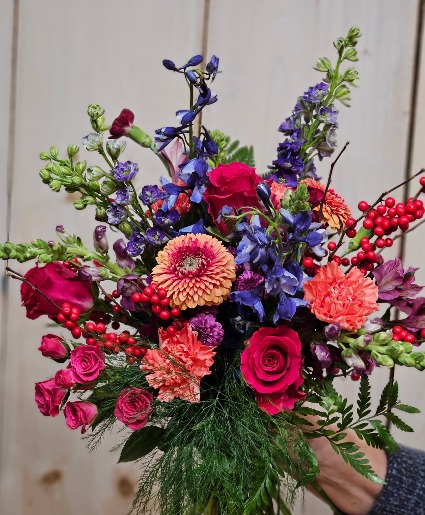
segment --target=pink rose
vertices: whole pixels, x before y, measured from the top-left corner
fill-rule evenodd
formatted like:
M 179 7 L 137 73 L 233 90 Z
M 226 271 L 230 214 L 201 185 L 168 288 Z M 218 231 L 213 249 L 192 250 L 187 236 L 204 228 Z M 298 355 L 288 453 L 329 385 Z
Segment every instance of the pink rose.
M 63 344 L 61 338 L 55 335 L 51 334 L 47 334 L 42 337 L 41 344 L 38 350 L 41 351 L 42 355 L 53 359 L 63 359 L 68 355 L 68 351 Z
M 71 388 L 75 385 L 74 374 L 73 376 L 73 371 L 70 367 L 66 369 L 57 371 L 55 375 L 54 379 L 57 385 L 60 386 L 67 388 Z
M 79 308 L 81 312 L 88 312 L 93 306 L 94 300 L 90 281 L 82 281 L 78 279 L 78 274 L 67 268 L 60 262 L 53 262 L 43 266 L 37 266 L 31 269 L 25 274 L 25 278 L 34 286 L 43 293 L 56 304 L 61 307 L 63 303 L 68 302 L 73 306 Z M 21 288 L 21 295 L 22 303 L 27 309 L 26 317 L 34 320 L 42 315 L 47 315 L 51 317 L 56 317 L 60 310 L 57 308 L 42 295 L 26 283 L 22 283 Z
M 78 427 L 82 427 L 81 432 L 82 434 L 86 432 L 86 426 L 91 424 L 97 416 L 97 407 L 92 403 L 84 401 L 77 401 L 73 402 L 68 402 L 65 407 L 64 412 L 65 417 L 66 421 L 66 425 L 73 430 L 77 429 Z
M 104 361 L 105 357 L 104 353 L 97 347 L 93 346 L 80 345 L 71 352 L 70 361 L 70 368 L 72 368 L 74 380 L 78 383 L 82 384 L 90 382 L 96 379 L 105 367 Z
M 117 401 L 114 413 L 117 419 L 133 430 L 137 430 L 146 426 L 150 415 L 153 410 L 151 406 L 153 400 L 153 396 L 148 391 L 137 388 L 128 388 L 121 391 Z
M 36 384 L 35 385 L 35 401 L 41 413 L 45 416 L 50 416 L 54 417 L 58 415 L 59 411 L 59 407 L 61 403 L 68 391 L 68 389 L 58 386 L 53 378 Z
M 287 409 L 293 409 L 295 402 L 305 397 L 305 393 L 298 391 L 298 389 L 304 381 L 301 374 L 302 368 L 301 342 L 297 333 L 286 326 L 281 325 L 276 328 L 262 327 L 253 334 L 247 347 L 241 355 L 241 371 L 246 381 L 254 391 L 258 406 L 264 411 L 272 415 Z
M 257 185 L 263 181 L 256 173 L 254 168 L 250 168 L 245 163 L 234 162 L 229 164 L 221 164 L 208 174 L 209 181 L 204 195 L 204 199 L 208 205 L 208 211 L 215 223 L 224 234 L 229 234 L 230 230 L 224 221 L 216 222 L 221 210 L 225 205 L 237 209 L 244 207 L 253 207 L 262 208 L 256 191 Z

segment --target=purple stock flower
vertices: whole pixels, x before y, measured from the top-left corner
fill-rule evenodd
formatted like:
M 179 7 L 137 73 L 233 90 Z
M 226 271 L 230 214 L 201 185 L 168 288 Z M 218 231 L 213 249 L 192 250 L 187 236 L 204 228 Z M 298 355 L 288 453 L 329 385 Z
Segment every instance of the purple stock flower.
M 251 271 L 246 270 L 236 280 L 234 289 L 238 291 L 252 291 L 257 287 L 264 283 L 264 278 L 261 274 Z
M 110 204 L 106 211 L 108 222 L 109 224 L 114 225 L 118 225 L 122 220 L 126 218 L 126 209 L 123 207 L 119 205 L 114 202 Z
M 222 325 L 216 321 L 215 317 L 211 314 L 201 313 L 190 319 L 189 323 L 194 331 L 197 331 L 198 335 L 197 339 L 206 345 L 215 346 L 221 343 L 224 335 L 224 331 Z
M 340 334 L 342 329 L 339 323 L 332 323 L 325 327 L 324 332 L 326 338 L 331 341 L 335 341 L 338 337 Z
M 161 228 L 155 226 L 151 228 L 149 228 L 146 232 L 145 237 L 148 244 L 155 246 L 161 246 L 165 244 L 169 239 L 167 235 Z
M 102 225 L 98 225 L 95 229 L 93 235 L 93 241 L 94 247 L 96 251 L 104 252 L 108 251 L 109 246 L 108 241 L 106 235 L 106 226 Z
M 78 269 L 78 278 L 81 280 L 86 280 L 96 282 L 101 282 L 102 280 L 101 273 L 99 268 L 95 266 L 84 265 Z
M 322 368 L 327 368 L 331 365 L 333 361 L 330 351 L 328 347 L 325 343 L 319 342 L 312 342 L 310 345 L 310 350 L 312 354 L 317 360 Z
M 378 288 L 378 298 L 389 301 L 400 298 L 407 299 L 411 299 L 417 295 L 417 294 L 424 288 L 412 283 L 415 279 L 414 274 L 417 269 L 409 267 L 407 271 L 404 271 L 403 265 L 400 259 L 397 257 L 394 259 L 386 262 L 373 270 L 373 274 Z
M 122 182 L 129 181 L 134 178 L 137 173 L 139 169 L 137 164 L 130 161 L 126 161 L 125 163 L 118 162 L 113 171 L 114 176 L 117 181 Z
M 123 309 L 131 311 L 138 311 L 139 307 L 135 304 L 132 298 L 133 293 L 140 292 L 144 289 L 145 285 L 140 279 L 138 275 L 133 275 L 129 274 L 119 279 L 117 283 L 117 289 L 121 296 L 120 303 Z
M 132 192 L 131 188 L 124 187 L 124 188 L 119 189 L 116 193 L 115 203 L 119 204 L 120 205 L 125 206 L 131 203 L 132 201 Z
M 116 261 L 119 266 L 123 268 L 128 268 L 131 270 L 135 268 L 135 264 L 132 258 L 129 254 L 126 245 L 125 241 L 122 239 L 118 239 L 113 245 L 113 249 L 115 253 L 116 257 Z

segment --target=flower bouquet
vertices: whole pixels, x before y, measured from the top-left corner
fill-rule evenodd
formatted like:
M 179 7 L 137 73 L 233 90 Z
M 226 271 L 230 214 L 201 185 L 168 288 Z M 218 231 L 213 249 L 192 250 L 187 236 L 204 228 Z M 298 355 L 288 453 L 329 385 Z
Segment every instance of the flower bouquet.
M 415 284 L 415 268 L 405 268 L 399 258 L 384 261 L 384 250 L 425 215 L 420 195 L 425 185 L 422 175 L 418 194 L 404 202 L 389 195 L 405 182 L 389 189 L 372 202 L 359 201 L 357 216 L 331 185 L 333 168 L 346 146 L 332 162 L 327 182 L 320 182 L 314 163 L 332 155 L 336 146 L 337 100 L 346 105 L 359 73 L 345 64 L 357 61 L 358 28 L 350 28 L 347 37 L 336 39 L 337 62 L 321 57 L 315 66 L 325 77 L 299 97 L 291 115 L 278 127 L 284 138 L 268 170 L 260 175 L 254 170 L 253 149 L 232 141 L 223 132 L 208 130 L 199 121 L 203 110 L 218 99 L 209 86 L 217 78 L 219 59 L 214 55 L 204 69 L 199 54 L 180 67 L 164 59 L 165 68 L 186 80 L 190 98 L 188 109 L 177 110 L 178 126 L 157 129 L 154 141 L 134 123 L 134 114 L 127 108 L 108 126 L 101 106 L 89 105 L 88 113 L 93 131 L 82 140 L 85 150 L 101 154 L 106 164 L 101 168 L 76 159 L 80 148 L 71 144 L 63 158 L 55 146 L 40 155 L 45 164 L 39 176 L 53 191 L 81 192 L 74 208 L 82 211 L 90 205 L 99 224 L 94 229 L 92 250 L 60 225 L 56 229 L 59 240 L 0 245 L 1 259 L 38 262 L 23 276 L 7 267 L 7 275 L 21 280 L 22 301 L 30 320 L 47 314 L 58 330 L 41 338 L 40 352 L 62 366 L 53 377 L 35 384 L 35 398 L 42 415 L 55 417 L 62 411 L 67 426 L 85 433 L 92 448 L 112 426 L 121 427 L 120 462 L 143 460 L 143 470 L 134 502 L 135 513 L 146 513 L 151 505 L 162 514 L 195 513 L 252 514 L 287 513 L 298 489 L 310 484 L 314 489 L 318 465 L 308 439 L 326 437 L 335 451 L 358 472 L 373 481 L 381 481 L 355 444 L 345 439 L 350 429 L 370 445 L 391 451 L 398 448 L 381 417 L 403 430 L 412 430 L 395 412 L 417 413 L 418 409 L 399 402 L 397 384 L 391 377 L 373 409 L 368 378 L 376 366 L 425 368 L 425 353 L 418 348 L 425 338 L 424 297 L 417 297 L 422 288 Z M 139 165 L 121 157 L 129 140 L 155 153 L 169 174 L 159 185 L 146 185 L 138 192 L 133 183 Z M 341 376 L 360 382 L 357 406 L 350 405 L 333 387 Z

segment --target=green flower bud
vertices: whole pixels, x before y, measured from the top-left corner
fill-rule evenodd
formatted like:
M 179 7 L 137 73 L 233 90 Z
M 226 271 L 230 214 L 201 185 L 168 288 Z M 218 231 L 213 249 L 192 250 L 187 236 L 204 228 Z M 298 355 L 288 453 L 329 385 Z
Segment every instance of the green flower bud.
M 57 158 L 59 152 L 57 148 L 58 147 L 52 146 L 50 149 L 50 154 L 53 158 Z
M 132 233 L 132 229 L 131 225 L 127 222 L 124 221 L 119 223 L 118 228 L 121 232 L 123 232 L 126 236 L 130 236 Z
M 348 358 L 353 356 L 354 354 L 353 350 L 346 348 L 348 349 L 344 349 L 341 354 L 342 358 Z
M 82 197 L 86 205 L 95 205 L 96 203 L 96 199 L 94 197 L 86 195 L 87 196 Z
M 49 162 L 45 167 L 45 169 L 49 171 L 49 172 L 53 172 L 54 170 L 54 168 L 55 164 L 51 162 Z
M 346 60 L 353 62 L 357 62 L 358 60 L 358 54 L 356 49 L 354 48 L 348 48 L 345 52 L 343 56 L 343 59 Z
M 78 199 L 73 202 L 74 206 L 77 210 L 82 210 L 86 208 L 86 206 L 85 202 L 81 199 Z
M 101 134 L 95 133 L 90 133 L 83 138 L 83 145 L 86 150 L 91 151 L 97 151 L 103 148 L 103 138 Z
M 345 47 L 345 39 L 341 37 L 340 37 L 333 43 L 335 48 L 336 48 L 338 52 L 342 51 Z
M 77 188 L 81 186 L 83 183 L 84 182 L 81 176 L 75 176 L 75 174 L 72 178 L 72 184 L 76 186 Z
M 97 123 L 98 130 L 105 130 L 104 127 L 105 122 L 105 118 L 103 116 L 96 120 L 96 125 Z
M 404 354 L 405 353 L 411 353 L 413 350 L 413 345 L 407 342 L 400 342 L 401 345 L 403 349 Z
M 48 160 L 50 159 L 50 155 L 49 154 L 45 152 L 41 152 L 39 156 L 41 160 Z
M 378 332 L 380 333 L 375 333 L 373 336 L 373 344 L 383 345 L 387 344 L 391 341 L 391 335 L 390 335 L 386 332 Z
M 107 215 L 106 210 L 102 207 L 97 207 L 96 210 L 96 220 L 99 221 L 103 221 L 107 220 Z
M 80 148 L 76 145 L 69 145 L 67 149 L 67 153 L 70 159 L 78 153 L 79 149 Z
M 38 257 L 38 262 L 43 263 L 48 263 L 52 261 L 52 256 L 51 256 L 47 254 L 40 254 Z
M 50 181 L 51 177 L 51 176 L 47 169 L 42 169 L 41 171 L 40 169 L 39 175 L 43 181 L 44 183 L 48 183 Z
M 100 167 L 96 166 L 91 166 L 89 167 L 88 167 L 85 173 L 85 178 L 86 176 L 87 181 L 91 181 L 100 179 L 101 178 L 105 175 L 105 173 Z
M 61 176 L 62 174 L 62 169 L 60 165 L 56 163 L 52 163 L 52 172 L 58 176 Z M 47 167 L 46 168 L 47 170 Z
M 101 269 L 100 267 L 100 275 L 102 280 L 106 280 L 110 278 L 109 277 L 110 275 L 108 270 L 107 269 L 102 267 Z
M 100 190 L 100 185 L 98 181 L 91 181 L 90 184 L 90 188 L 92 191 L 99 192 Z
M 134 141 L 140 145 L 144 147 L 149 148 L 152 146 L 152 141 L 151 137 L 138 127 L 134 125 L 133 125 L 128 129 L 126 131 L 126 135 Z
M 369 343 L 365 341 L 365 338 L 364 338 L 366 335 L 361 335 L 360 337 L 355 340 L 349 345 L 354 349 L 362 349 L 366 347 L 370 342 Z M 369 337 L 366 339 L 370 339 L 370 335 L 367 335 Z
M 354 83 L 359 79 L 359 75 L 357 71 L 353 68 L 350 68 L 346 70 L 343 76 L 343 80 L 344 80 L 353 84 Z
M 49 184 L 49 186 L 53 191 L 58 192 L 60 191 L 62 184 L 62 182 L 58 180 L 54 179 L 56 180 L 52 180 Z
M 408 354 L 403 354 L 399 356 L 397 361 L 398 361 L 399 364 L 410 367 L 414 367 L 416 363 L 414 359 Z
M 394 366 L 394 361 L 391 357 L 386 355 L 382 355 L 378 354 L 377 357 L 374 357 L 372 351 L 372 356 L 377 362 L 379 364 L 390 368 Z
M 403 352 L 403 347 L 399 342 L 395 341 L 391 341 L 388 345 L 386 349 L 387 349 L 387 354 L 391 356 L 392 358 L 396 358 L 402 354 Z
M 112 159 L 117 160 L 118 158 L 122 153 L 125 149 L 127 144 L 125 140 L 109 140 L 106 144 L 106 149 L 108 153 Z
M 90 104 L 88 107 L 87 112 L 88 116 L 93 120 L 97 120 L 99 118 L 103 115 L 105 111 L 100 105 Z
M 322 58 L 319 58 L 316 64 L 315 69 L 319 71 L 324 72 L 332 71 L 332 67 L 331 63 L 329 59 L 325 57 L 320 57 Z
M 111 195 L 113 193 L 118 190 L 120 186 L 114 181 L 111 179 L 105 179 L 102 183 L 100 187 L 100 191 L 102 195 L 107 196 Z
M 358 39 L 361 35 L 360 29 L 358 27 L 354 26 L 349 29 L 348 35 L 348 39 L 353 40 L 354 40 Z
M 75 168 L 76 172 L 80 174 L 83 173 L 86 168 L 87 162 L 85 161 L 81 161 L 83 162 L 78 162 L 75 166 Z

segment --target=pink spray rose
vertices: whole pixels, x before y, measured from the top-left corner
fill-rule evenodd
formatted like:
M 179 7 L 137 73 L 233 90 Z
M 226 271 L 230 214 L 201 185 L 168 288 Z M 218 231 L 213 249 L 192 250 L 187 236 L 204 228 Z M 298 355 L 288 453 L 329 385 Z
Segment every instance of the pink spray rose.
M 153 401 L 153 397 L 147 390 L 136 388 L 128 388 L 123 390 L 118 397 L 114 413 L 117 419 L 133 430 L 137 430 L 145 427 L 152 411 L 151 405 Z
M 45 416 L 50 416 L 54 417 L 58 415 L 59 411 L 59 407 L 68 390 L 57 385 L 54 379 L 49 379 L 35 384 L 35 401 L 41 413 Z
M 43 266 L 37 266 L 31 269 L 25 274 L 25 278 L 34 286 L 42 292 L 56 304 L 61 307 L 63 303 L 67 302 L 80 309 L 81 312 L 88 312 L 93 306 L 94 301 L 90 281 L 85 281 L 79 280 L 77 273 L 67 268 L 60 262 L 53 262 Z M 35 319 L 43 315 L 47 315 L 51 317 L 56 317 L 60 310 L 57 308 L 42 295 L 26 283 L 22 283 L 21 288 L 21 295 L 22 303 L 27 309 L 26 317 L 30 319 Z
M 70 361 L 70 368 L 72 368 L 74 380 L 78 383 L 82 384 L 90 382 L 96 379 L 105 367 L 104 360 L 105 362 L 105 355 L 99 348 L 92 346 L 80 345 L 71 352 Z
M 60 337 L 52 334 L 47 334 L 42 337 L 41 343 L 38 349 L 42 354 L 43 356 L 55 359 L 60 359 L 65 358 L 68 354 L 68 350 L 64 346 Z
M 264 411 L 272 415 L 287 409 L 293 409 L 295 402 L 305 397 L 305 393 L 298 391 L 298 389 L 304 381 L 301 374 L 302 368 L 301 342 L 296 332 L 283 324 L 275 328 L 262 327 L 253 334 L 247 347 L 241 355 L 241 371 L 246 381 L 254 391 L 258 406 Z
M 65 417 L 66 421 L 66 425 L 73 430 L 77 429 L 78 427 L 82 427 L 81 432 L 82 434 L 86 432 L 86 426 L 90 425 L 94 420 L 97 414 L 97 407 L 92 403 L 84 401 L 76 401 L 74 402 L 68 402 L 65 407 L 64 412 Z
M 73 370 L 70 368 L 65 368 L 67 369 L 57 371 L 54 377 L 54 379 L 57 385 L 60 386 L 67 388 L 72 388 L 75 384 L 74 376 L 73 374 Z

